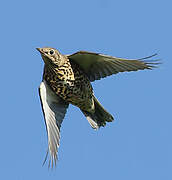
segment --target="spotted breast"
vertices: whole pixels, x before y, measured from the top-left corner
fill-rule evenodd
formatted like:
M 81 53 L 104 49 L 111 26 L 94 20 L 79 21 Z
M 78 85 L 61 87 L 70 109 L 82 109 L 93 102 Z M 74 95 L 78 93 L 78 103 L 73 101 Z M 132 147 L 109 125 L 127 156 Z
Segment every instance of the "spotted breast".
M 90 111 L 90 112 L 94 111 L 94 110 L 93 90 L 91 84 L 88 78 L 82 70 L 83 69 L 79 68 L 77 64 L 69 61 L 70 60 L 66 60 L 66 61 L 62 66 L 54 68 L 49 67 L 45 65 L 43 78 L 54 92 L 67 102 L 79 107 L 83 110 Z

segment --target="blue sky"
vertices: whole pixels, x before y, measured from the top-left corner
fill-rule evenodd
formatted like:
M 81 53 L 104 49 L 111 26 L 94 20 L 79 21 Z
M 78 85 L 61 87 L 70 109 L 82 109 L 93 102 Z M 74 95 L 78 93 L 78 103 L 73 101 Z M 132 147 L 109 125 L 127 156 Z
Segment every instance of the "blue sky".
M 92 0 L 82 1 L 77 0 L 49 1 L 37 0 L 23 1 L 19 0 L 13 1 L 6 0 L 1 2 L 0 11 L 1 26 L 0 30 L 1 68 L 0 74 L 1 78 L 1 90 L 0 97 L 1 115 L 0 138 L 1 145 L 0 152 L 0 179 L 26 180 L 35 179 L 47 180 L 56 179 L 95 179 L 142 180 L 163 180 L 172 180 L 172 135 L 171 94 L 172 90 L 170 73 L 172 65 L 171 44 L 172 40 L 171 35 L 172 30 L 171 21 L 171 0 L 146 0 L 142 1 L 134 0 L 127 1 L 121 0 Z M 163 63 L 159 68 L 152 71 L 143 71 L 127 73 L 121 73 L 93 83 L 95 95 L 107 110 L 114 115 L 116 121 L 97 131 L 92 130 L 86 119 L 76 107 L 70 106 L 61 129 L 61 143 L 59 151 L 59 161 L 55 170 L 48 170 L 47 165 L 42 166 L 47 147 L 47 137 L 38 94 L 38 87 L 42 79 L 43 62 L 35 47 L 49 46 L 56 48 L 63 54 L 69 54 L 81 50 L 85 50 L 107 54 L 114 56 L 128 58 L 140 58 L 158 52 L 158 58 L 162 59 Z

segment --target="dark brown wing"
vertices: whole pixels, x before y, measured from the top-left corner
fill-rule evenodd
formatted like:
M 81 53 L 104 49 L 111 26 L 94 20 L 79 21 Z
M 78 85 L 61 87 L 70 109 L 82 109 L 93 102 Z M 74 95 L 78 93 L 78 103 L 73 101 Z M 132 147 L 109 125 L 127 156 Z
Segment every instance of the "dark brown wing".
M 160 64 L 155 60 L 147 60 L 150 58 L 158 54 L 155 54 L 151 56 L 140 59 L 135 60 L 131 60 L 114 57 L 101 54 L 83 51 L 79 51 L 71 55 L 67 55 L 68 58 L 78 64 L 85 72 L 91 81 L 99 80 L 100 79 L 110 75 L 120 73 L 118 72 L 133 71 L 148 69 L 153 69 L 151 68 L 156 67 L 157 64 Z

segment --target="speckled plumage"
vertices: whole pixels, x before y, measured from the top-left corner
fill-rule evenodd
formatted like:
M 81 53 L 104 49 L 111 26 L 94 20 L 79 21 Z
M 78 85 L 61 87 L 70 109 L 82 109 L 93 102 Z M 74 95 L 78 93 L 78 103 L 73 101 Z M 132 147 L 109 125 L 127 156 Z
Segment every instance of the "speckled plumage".
M 94 112 L 94 111 L 93 90 L 90 82 L 88 78 L 83 71 L 79 68 L 77 64 L 70 62 L 66 57 L 66 59 L 65 63 L 61 66 L 53 68 L 53 69 L 45 65 L 44 70 L 43 78 L 54 92 L 58 95 L 64 100 L 78 107 L 83 110 L 90 112 Z

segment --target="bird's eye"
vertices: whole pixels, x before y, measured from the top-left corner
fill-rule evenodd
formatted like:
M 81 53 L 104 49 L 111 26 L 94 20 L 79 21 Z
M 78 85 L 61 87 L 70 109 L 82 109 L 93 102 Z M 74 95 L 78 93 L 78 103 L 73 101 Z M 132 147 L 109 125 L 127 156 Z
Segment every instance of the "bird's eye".
M 52 55 L 54 54 L 54 50 L 50 50 L 49 54 L 50 52 L 50 55 Z

